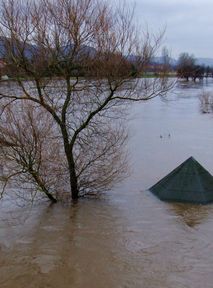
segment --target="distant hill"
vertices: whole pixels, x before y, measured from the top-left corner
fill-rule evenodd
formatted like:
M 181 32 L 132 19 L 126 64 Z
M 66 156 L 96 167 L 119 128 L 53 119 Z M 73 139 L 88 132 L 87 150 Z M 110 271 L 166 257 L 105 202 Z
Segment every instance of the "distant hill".
M 164 58 L 162 57 L 153 57 L 151 60 L 152 63 L 159 64 L 164 64 Z M 168 56 L 168 61 L 170 65 L 175 66 L 177 65 L 177 60 L 173 58 L 169 57 Z
M 94 58 L 97 52 L 96 49 L 90 46 L 82 45 L 81 49 L 79 50 L 77 58 L 78 57 L 84 56 L 86 55 L 90 57 Z M 38 49 L 39 48 L 34 45 L 30 44 L 24 44 L 26 45 L 24 49 L 24 54 L 26 58 L 31 59 L 38 53 Z M 6 37 L 0 37 L 0 59 L 5 57 L 7 53 L 7 44 L 6 44 L 8 40 Z M 196 64 L 199 65 L 203 65 L 213 67 L 213 58 L 206 58 L 202 57 L 204 58 L 196 58 Z M 61 56 L 65 56 L 69 54 L 73 48 L 73 44 L 69 44 L 61 47 Z M 156 57 L 151 58 L 151 64 L 155 65 L 164 64 L 164 57 L 160 56 Z M 175 58 L 168 57 L 168 61 L 171 66 L 176 67 L 178 63 L 178 60 L 174 59 Z M 139 59 L 139 57 L 135 55 L 131 55 L 127 56 L 127 58 L 130 62 L 137 62 Z M 17 51 L 17 49 L 14 44 L 14 51 Z
M 18 53 L 18 50 L 23 48 L 24 52 L 23 52 L 25 57 L 29 59 L 32 59 L 33 55 L 34 57 L 38 51 L 37 47 L 34 45 L 30 44 L 26 44 L 20 43 L 20 47 L 17 47 L 15 43 L 13 46 L 13 49 L 14 53 Z M 5 58 L 7 54 L 7 45 L 9 44 L 10 40 L 9 38 L 4 37 L 0 37 L 0 58 Z
M 92 58 L 96 56 L 97 52 L 96 49 L 90 46 L 84 45 L 82 45 L 79 50 L 77 55 L 79 55 L 76 57 L 87 56 L 88 56 Z M 72 44 L 68 44 L 65 46 L 61 47 L 61 55 L 65 57 L 70 54 L 69 53 L 73 51 L 74 45 Z
M 21 41 L 18 48 L 15 43 L 13 46 L 13 51 L 18 54 L 18 52 L 20 48 L 23 49 L 24 56 L 29 60 L 36 56 L 39 52 L 39 50 L 38 46 L 27 43 L 23 44 Z M 78 57 L 83 56 L 95 57 L 96 53 L 97 53 L 95 49 L 92 47 L 84 45 L 83 44 L 78 53 Z M 10 41 L 10 39 L 8 39 L 5 37 L 0 37 L 0 59 L 6 57 L 7 53 L 7 46 Z M 67 44 L 69 45 L 63 46 L 62 45 L 61 50 L 60 52 L 63 57 L 67 56 L 72 50 L 74 46 L 71 44 Z
M 196 58 L 196 64 L 201 65 L 203 65 L 213 67 L 213 58 Z
M 199 65 L 203 65 L 213 67 L 213 58 L 196 58 L 196 64 Z M 164 61 L 163 57 L 153 57 L 152 62 L 153 63 L 159 64 L 163 64 L 164 62 Z M 169 57 L 169 61 L 170 65 L 175 66 L 178 64 L 178 60 L 177 60 L 173 58 Z

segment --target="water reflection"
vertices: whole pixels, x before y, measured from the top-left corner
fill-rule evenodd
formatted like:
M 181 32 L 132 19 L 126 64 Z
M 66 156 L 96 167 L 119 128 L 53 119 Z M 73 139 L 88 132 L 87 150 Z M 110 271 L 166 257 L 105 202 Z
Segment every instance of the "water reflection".
M 209 78 L 198 81 L 188 81 L 188 82 L 184 80 L 181 80 L 177 81 L 177 83 L 176 88 L 186 90 L 186 92 L 189 88 L 189 90 L 194 89 L 201 89 L 201 87 L 205 87 L 205 88 L 209 86 L 211 87 L 212 85 L 212 79 L 207 79 Z
M 133 120 L 129 123 L 131 135 L 129 143 L 129 150 L 131 154 L 132 175 L 116 189 L 97 199 L 83 199 L 74 207 L 59 205 L 50 207 L 45 203 L 36 205 L 31 208 L 11 206 L 7 201 L 0 204 L 0 288 L 21 288 L 25 287 L 36 288 L 68 288 L 72 287 L 79 288 L 91 287 L 96 288 L 106 288 L 110 287 L 125 288 L 186 288 L 212 288 L 213 276 L 212 272 L 213 262 L 213 205 L 203 206 L 196 206 L 185 204 L 170 204 L 162 202 L 149 192 L 143 192 L 166 175 L 186 159 L 193 155 L 211 174 L 213 170 L 213 119 L 211 114 L 201 114 L 197 94 L 202 87 L 200 83 L 195 88 L 193 83 L 188 89 L 177 88 L 177 101 L 165 102 L 158 98 L 132 107 Z M 213 82 L 208 81 L 208 88 L 213 90 Z
M 8 239 L 7 247 L 2 246 L 0 253 L 0 287 L 12 287 L 21 288 L 25 287 L 26 283 L 32 283 L 30 287 L 61 287 L 66 288 L 71 287 L 92 287 L 96 288 L 105 287 L 124 287 L 126 280 L 136 284 L 131 287 L 138 287 L 140 279 L 136 280 L 137 272 L 137 266 L 132 270 L 132 263 L 128 261 L 130 255 L 128 256 L 123 242 L 124 232 L 122 226 L 122 222 L 126 222 L 118 210 L 115 209 L 103 199 L 98 201 L 94 200 L 83 200 L 74 206 L 65 206 L 61 205 L 37 207 L 31 211 L 31 215 L 23 225 L 14 227 L 11 240 Z M 133 279 L 129 279 L 128 272 L 132 275 Z
M 200 205 L 194 205 L 186 203 L 170 203 L 169 206 L 170 209 L 177 214 L 186 225 L 192 228 L 193 228 L 198 225 L 199 225 L 207 219 L 208 219 L 209 213 L 213 211 L 210 205 L 206 206 Z

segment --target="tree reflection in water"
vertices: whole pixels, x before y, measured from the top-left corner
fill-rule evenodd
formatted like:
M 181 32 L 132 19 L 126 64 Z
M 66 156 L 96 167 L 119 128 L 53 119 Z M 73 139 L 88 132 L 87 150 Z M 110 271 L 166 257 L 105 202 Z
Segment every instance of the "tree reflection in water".
M 192 228 L 202 223 L 207 220 L 211 210 L 212 212 L 213 210 L 213 206 L 211 205 L 197 205 L 185 203 L 171 203 L 170 206 L 171 210 L 173 210 L 182 220 L 186 225 Z

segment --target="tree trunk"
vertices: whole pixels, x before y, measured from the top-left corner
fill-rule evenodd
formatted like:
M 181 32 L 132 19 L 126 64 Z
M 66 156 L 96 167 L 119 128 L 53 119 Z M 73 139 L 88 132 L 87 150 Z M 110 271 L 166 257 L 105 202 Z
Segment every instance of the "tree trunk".
M 52 203 L 57 203 L 56 197 L 55 199 L 52 195 L 52 193 L 51 195 L 48 191 L 44 191 L 44 192 L 48 198 L 49 198 Z
M 79 193 L 78 184 L 77 178 L 75 170 L 75 166 L 72 166 L 70 170 L 70 178 L 71 194 L 72 200 L 76 201 L 79 197 Z
M 76 201 L 79 197 L 78 181 L 76 173 L 74 157 L 73 158 L 73 153 L 72 148 L 69 144 L 65 144 L 65 151 L 68 163 L 69 168 L 69 172 L 71 193 L 71 197 L 73 201 Z

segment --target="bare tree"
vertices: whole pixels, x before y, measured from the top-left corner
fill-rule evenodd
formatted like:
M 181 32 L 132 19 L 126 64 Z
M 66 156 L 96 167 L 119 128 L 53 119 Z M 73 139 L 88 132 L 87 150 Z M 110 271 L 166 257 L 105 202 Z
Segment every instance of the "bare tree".
M 52 202 L 57 202 L 58 199 L 64 199 L 69 189 L 69 176 L 67 164 L 59 131 L 49 113 L 45 113 L 44 109 L 27 102 L 21 101 L 17 103 L 8 105 L 4 110 L 1 118 L 0 131 L 1 148 L 0 159 L 4 167 L 2 197 L 9 183 L 16 187 L 18 196 L 28 200 L 32 200 L 37 196 L 43 194 L 47 196 Z M 114 125 L 109 120 L 101 126 L 94 123 L 76 142 L 75 156 L 76 162 L 76 170 L 79 186 L 79 194 L 82 195 L 90 193 L 94 193 L 109 189 L 114 184 L 120 180 L 122 176 L 126 175 L 127 169 L 126 155 L 124 149 L 127 136 L 123 128 L 121 123 Z
M 209 92 L 211 91 L 207 91 L 203 90 L 200 94 L 199 96 L 201 112 L 204 113 L 211 113 L 213 110 L 213 97 L 212 93 Z
M 28 103 L 16 103 L 16 105 L 11 105 L 5 108 L 4 112 L 1 119 L 0 132 L 0 137 L 2 141 L 0 158 L 4 165 L 4 173 L 3 177 L 4 183 L 2 193 L 4 192 L 8 184 L 12 183 L 17 187 L 19 194 L 26 190 L 30 192 L 25 198 L 35 197 L 38 192 L 44 193 L 52 202 L 56 202 L 58 185 L 60 183 L 62 188 L 65 181 L 65 162 L 59 148 L 61 144 L 60 141 L 55 132 L 54 123 L 48 114 L 44 113 L 44 110 L 38 108 L 33 106 Z M 32 186 L 34 187 L 34 194 L 31 194 Z
M 202 80 L 205 74 L 205 67 L 201 65 L 196 65 L 196 60 L 193 55 L 189 55 L 188 53 L 181 53 L 178 60 L 177 74 L 179 78 L 185 78 L 187 82 L 188 80 L 189 82 L 189 78 L 193 79 L 194 83 L 196 80 L 197 79 Z
M 125 166 L 118 148 L 123 146 L 126 138 L 125 131 L 118 124 L 127 103 L 135 101 L 144 101 L 166 93 L 170 86 L 166 78 L 144 79 L 132 77 L 132 65 L 130 59 L 134 58 L 134 62 L 137 62 L 138 73 L 142 73 L 156 50 L 159 46 L 162 35 L 152 37 L 148 32 L 144 33 L 136 28 L 133 17 L 133 11 L 124 5 L 120 7 L 115 7 L 105 2 L 93 0 L 46 0 L 34 1 L 8 0 L 3 2 L 1 9 L 0 28 L 0 38 L 5 48 L 2 56 L 7 64 L 7 73 L 14 78 L 13 82 L 0 85 L 0 91 L 3 115 L 10 105 L 16 106 L 18 102 L 31 102 L 49 115 L 54 123 L 56 138 L 63 150 L 62 156 L 66 161 L 66 170 L 65 174 L 69 180 L 72 199 L 77 199 L 81 193 L 107 188 L 113 180 L 119 179 L 118 174 Z M 48 172 L 49 159 L 46 163 Z M 48 149 L 44 146 L 43 153 Z M 25 111 L 19 111 L 20 115 Z

